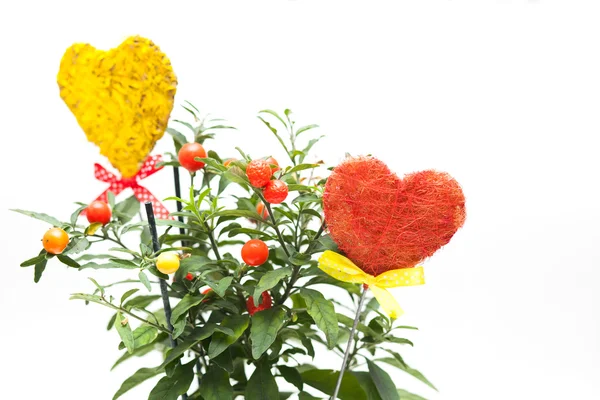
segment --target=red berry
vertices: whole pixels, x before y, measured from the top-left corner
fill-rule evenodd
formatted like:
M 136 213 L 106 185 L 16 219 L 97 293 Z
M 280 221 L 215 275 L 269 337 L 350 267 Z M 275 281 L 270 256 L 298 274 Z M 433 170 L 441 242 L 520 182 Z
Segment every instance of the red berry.
M 270 166 L 272 170 L 272 175 L 274 175 L 277 171 L 281 170 L 280 169 L 279 165 L 276 159 L 271 156 L 272 157 L 267 158 L 266 161 Z
M 243 261 L 247 264 L 251 266 L 258 266 L 264 263 L 268 259 L 269 255 L 269 250 L 266 244 L 262 240 L 258 239 L 252 239 L 245 243 L 241 250 L 241 254 Z
M 264 187 L 271 180 L 272 172 L 269 164 L 264 160 L 259 159 L 249 162 L 246 168 L 246 173 L 250 182 L 252 186 L 257 187 Z
M 201 294 L 205 295 L 212 291 L 212 288 L 208 287 L 210 288 L 207 288 L 201 291 Z
M 90 223 L 100 223 L 103 225 L 107 224 L 111 219 L 112 213 L 108 204 L 102 201 L 96 200 L 89 205 L 86 210 L 86 214 L 87 218 Z
M 288 188 L 287 184 L 280 180 L 271 180 L 266 186 L 263 191 L 263 195 L 268 202 L 272 204 L 278 204 L 284 201 L 288 194 Z
M 272 307 L 272 298 L 269 293 L 265 291 L 262 294 L 262 302 L 257 306 L 254 305 L 254 300 L 251 295 L 247 300 L 247 309 L 250 315 L 252 315 L 260 311 L 268 309 Z
M 186 280 L 190 281 L 194 280 L 194 275 L 191 273 L 187 273 L 187 275 L 185 277 Z
M 179 151 L 178 155 L 178 159 L 181 165 L 190 172 L 192 173 L 197 171 L 204 167 L 205 163 L 195 160 L 196 157 L 202 158 L 206 158 L 207 154 L 203 146 L 198 143 L 194 142 L 184 144 Z

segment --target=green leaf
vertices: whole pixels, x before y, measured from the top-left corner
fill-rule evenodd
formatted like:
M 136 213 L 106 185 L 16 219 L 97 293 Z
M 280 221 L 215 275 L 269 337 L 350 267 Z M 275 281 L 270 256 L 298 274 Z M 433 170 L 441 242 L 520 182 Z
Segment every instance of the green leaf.
M 284 267 L 286 268 L 281 268 L 268 272 L 262 276 L 255 288 L 253 296 L 255 306 L 259 305 L 259 301 L 263 292 L 271 289 L 277 285 L 283 278 L 291 276 L 292 272 L 291 267 Z
M 303 170 L 316 168 L 320 166 L 320 164 L 300 164 L 295 166 L 288 171 L 286 171 L 286 175 L 287 174 L 298 172 Z
M 222 278 L 218 283 L 215 284 L 214 282 L 206 281 L 206 284 L 212 288 L 215 293 L 221 297 L 224 297 L 225 293 L 230 286 L 233 279 L 234 278 L 230 276 Z
M 141 357 L 151 352 L 156 350 L 163 345 L 158 345 L 158 343 L 166 341 L 168 335 L 164 333 L 160 333 L 154 343 L 152 343 L 136 348 L 133 353 L 124 352 L 120 358 L 115 362 L 111 368 L 111 371 L 119 365 L 125 361 L 133 357 Z
M 89 206 L 87 205 L 82 205 L 74 212 L 72 214 L 70 218 L 71 225 L 75 226 L 78 218 L 82 211 L 86 209 Z
M 124 268 L 130 269 L 139 268 L 139 265 L 130 260 L 124 259 L 119 259 L 113 258 L 109 260 L 110 262 L 115 263 L 120 265 Z
M 374 338 L 378 341 L 383 341 L 384 339 L 380 334 L 376 332 L 371 328 L 367 326 L 360 322 L 357 326 L 357 330 L 365 334 Z M 351 329 L 355 321 L 353 319 L 342 314 L 337 313 L 337 317 L 339 322 Z
M 107 193 L 107 197 L 108 203 L 111 209 L 114 209 L 115 205 L 115 196 L 113 192 L 109 190 Z
M 46 251 L 42 250 L 38 256 L 32 258 L 25 261 L 20 264 L 20 267 L 26 267 L 34 265 L 46 259 Z
M 120 221 L 124 223 L 129 221 L 139 213 L 140 207 L 140 202 L 134 195 L 116 204 L 113 209 L 113 213 Z
M 138 222 L 130 224 L 124 226 L 121 231 L 121 235 L 123 235 L 130 231 L 134 229 L 140 228 L 144 228 L 148 226 L 148 222 L 146 221 L 142 221 Z
M 145 271 L 140 271 L 140 274 L 139 272 L 138 276 L 141 282 L 146 288 L 150 293 L 152 288 L 151 285 L 151 284 L 147 276 L 144 272 Z
M 172 128 L 167 128 L 165 132 L 172 136 L 176 143 L 177 143 L 181 146 L 182 146 L 187 143 L 187 140 L 185 136 L 180 132 Z
M 114 323 L 116 319 L 117 314 L 115 313 L 110 319 L 107 325 L 107 329 L 108 331 L 112 329 L 114 325 Z
M 60 254 L 56 256 L 62 263 L 70 267 L 77 268 L 77 269 L 80 268 L 80 264 L 71 258 L 66 255 L 62 254 Z
M 325 136 L 320 136 L 320 137 L 313 139 L 309 140 L 309 141 L 306 147 L 302 150 L 304 152 L 302 153 L 308 154 L 313 146 Z M 300 157 L 300 161 L 301 163 L 304 159 L 304 157 Z
M 39 213 L 31 211 L 24 210 L 18 209 L 12 209 L 9 211 L 14 211 L 33 218 L 46 222 L 54 226 L 55 227 L 59 227 L 63 224 L 55 218 L 43 213 Z
M 123 316 L 120 311 L 119 313 L 118 311 L 115 323 L 115 327 L 121 339 L 127 348 L 128 352 L 132 353 L 134 349 L 134 340 L 133 333 L 129 324 L 127 320 Z
M 215 365 L 211 364 L 207 371 L 202 378 L 199 390 L 204 400 L 229 400 L 233 399 L 233 389 L 230 382 L 228 372 Z
M 292 202 L 293 204 L 302 203 L 320 203 L 322 200 L 322 198 L 314 194 L 302 194 L 294 199 Z
M 279 398 L 279 390 L 276 382 L 271 372 L 269 364 L 265 362 L 261 362 L 257 367 L 253 373 L 247 384 L 245 392 L 245 400 L 273 400 Z
M 153 342 L 158 336 L 158 329 L 152 326 L 144 324 L 140 326 L 133 331 L 134 349 L 137 349 L 148 344 Z M 119 346 L 119 350 L 125 349 L 125 344 L 121 343 Z
M 401 362 L 395 358 L 382 358 L 374 361 L 380 361 L 385 362 L 411 375 L 433 389 L 437 391 L 438 390 L 422 373 L 417 370 L 410 367 L 404 363 Z
M 121 303 L 121 306 L 125 301 L 125 300 L 134 294 L 138 291 L 140 290 L 136 288 L 134 289 L 129 290 L 122 295 L 120 303 Z
M 385 339 L 390 342 L 400 344 L 407 344 L 414 347 L 414 344 L 409 340 L 405 338 L 401 338 L 390 336 L 386 336 Z
M 114 396 L 112 400 L 115 400 L 133 388 L 137 386 L 143 382 L 157 375 L 163 371 L 162 368 L 142 368 L 137 371 L 131 376 L 125 380 L 119 389 Z
M 299 184 L 288 184 L 288 192 L 297 191 L 313 191 L 315 188 L 312 186 L 303 185 Z
M 187 319 L 183 318 L 174 323 L 173 326 L 173 331 L 172 333 L 173 339 L 177 339 L 184 331 L 186 326 L 186 320 Z
M 275 117 L 287 128 L 288 127 L 286 122 L 280 117 L 278 113 L 273 110 L 269 109 L 265 109 L 258 112 L 261 113 L 267 113 L 274 116 Z
M 248 327 L 249 323 L 249 319 L 247 315 L 231 315 L 225 317 L 221 323 L 221 326 L 228 328 L 233 331 L 233 335 L 227 335 L 223 333 L 215 333 L 212 338 L 208 351 L 208 355 L 211 359 L 216 357 L 228 348 L 231 344 L 235 343 Z
M 288 154 L 289 154 L 289 151 L 285 143 L 274 127 L 272 127 L 270 123 L 261 117 L 259 115 L 258 117 L 271 131 L 276 137 L 281 145 Z
M 402 389 L 397 389 L 397 392 L 400 397 L 401 400 L 428 400 L 418 395 L 414 394 Z
M 187 364 L 177 366 L 172 376 L 166 376 L 161 379 L 150 393 L 148 400 L 177 400 L 179 396 L 185 394 L 189 388 L 194 378 L 194 370 L 193 372 L 194 361 L 192 361 Z
M 148 307 L 152 303 L 162 297 L 159 295 L 148 295 L 146 296 L 138 296 L 134 298 L 127 301 L 123 306 L 127 310 L 134 308 L 142 309 Z
M 218 325 L 214 323 L 208 323 L 199 328 L 195 328 L 190 334 L 185 337 L 184 341 L 179 344 L 174 348 L 170 350 L 161 367 L 163 367 L 167 365 L 177 358 L 178 358 L 188 350 L 203 340 L 213 335 L 216 330 L 225 336 L 234 335 L 234 332 L 230 328 Z
M 182 317 L 184 317 L 189 309 L 201 303 L 205 296 L 195 296 L 191 294 L 186 294 L 180 302 L 173 308 L 171 318 L 171 323 L 174 324 Z
M 69 254 L 77 254 L 85 250 L 90 247 L 91 243 L 85 238 L 81 237 L 77 237 L 72 239 L 68 245 L 63 253 L 64 255 Z
M 367 400 L 382 400 L 381 396 L 380 396 L 378 391 L 369 372 L 359 371 L 350 371 L 351 374 L 356 377 L 365 393 L 367 397 Z
M 333 394 L 339 374 L 339 372 L 330 370 L 310 369 L 301 373 L 304 384 L 308 385 L 330 396 Z M 356 377 L 350 373 L 346 373 L 343 377 L 342 382 L 338 396 L 339 400 L 367 400 L 366 394 L 360 385 Z
M 368 366 L 369 372 L 373 381 L 382 400 L 400 400 L 397 390 L 394 383 L 388 374 L 382 369 L 374 363 L 367 358 L 366 360 Z
M 304 126 L 300 128 L 296 131 L 296 136 L 300 135 L 302 133 L 311 129 L 318 128 L 319 126 L 320 125 L 312 124 L 310 125 Z
M 44 258 L 44 259 L 36 264 L 35 263 L 34 276 L 34 281 L 35 283 L 39 282 L 44 271 L 46 267 L 48 259 Z
M 322 399 L 311 395 L 305 392 L 301 392 L 300 394 L 299 392 L 298 399 L 301 400 L 322 400 Z
M 324 332 L 326 337 L 329 349 L 332 349 L 337 343 L 339 328 L 334 306 L 332 302 L 325 299 L 321 293 L 315 290 L 305 288 L 300 290 L 300 294 L 307 304 L 307 312 L 314 320 L 320 330 Z
M 252 343 L 252 355 L 254 359 L 259 359 L 262 354 L 271 346 L 277 337 L 277 334 L 285 323 L 286 312 L 282 307 L 279 306 L 257 312 L 252 317 L 252 321 L 250 338 Z
M 77 299 L 100 304 L 104 304 L 100 296 L 87 294 L 77 293 L 71 295 L 70 300 Z
M 103 264 L 99 264 L 95 262 L 89 262 L 80 266 L 79 270 L 90 269 L 88 268 L 97 269 L 120 269 L 118 268 L 127 269 L 136 269 L 140 267 L 132 263 L 133 264 L 119 263 L 114 261 L 116 260 L 112 259 L 108 262 Z M 125 259 L 120 261 L 126 261 Z
M 276 366 L 285 380 L 295 386 L 301 391 L 303 390 L 303 383 L 302 378 L 300 374 L 297 369 L 293 367 L 283 366 Z

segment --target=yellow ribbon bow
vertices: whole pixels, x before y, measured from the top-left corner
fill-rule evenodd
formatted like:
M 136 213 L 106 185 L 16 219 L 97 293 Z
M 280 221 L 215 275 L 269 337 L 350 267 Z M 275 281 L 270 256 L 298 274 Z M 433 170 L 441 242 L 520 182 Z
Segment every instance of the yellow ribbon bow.
M 390 318 L 395 319 L 403 314 L 403 310 L 393 296 L 386 288 L 421 285 L 425 283 L 423 267 L 405 268 L 386 271 L 376 277 L 363 271 L 349 259 L 333 251 L 327 250 L 320 256 L 318 267 L 326 273 L 334 278 L 344 282 L 366 284 L 372 291 L 375 297 L 384 311 Z

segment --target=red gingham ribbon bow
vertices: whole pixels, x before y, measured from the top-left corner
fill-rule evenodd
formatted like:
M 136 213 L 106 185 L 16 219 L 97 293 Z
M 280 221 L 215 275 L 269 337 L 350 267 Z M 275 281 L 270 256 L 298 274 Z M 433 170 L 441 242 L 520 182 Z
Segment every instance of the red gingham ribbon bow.
M 160 154 L 148 157 L 136 175 L 130 178 L 120 178 L 116 176 L 97 163 L 94 165 L 95 169 L 95 175 L 96 179 L 110 184 L 109 188 L 95 199 L 108 202 L 107 194 L 110 190 L 115 196 L 127 188 L 131 188 L 136 198 L 142 203 L 149 201 L 152 202 L 154 212 L 156 219 L 174 219 L 169 216 L 169 212 L 161 202 L 147 189 L 137 182 L 159 171 L 162 167 L 156 167 L 156 164 L 162 160 Z

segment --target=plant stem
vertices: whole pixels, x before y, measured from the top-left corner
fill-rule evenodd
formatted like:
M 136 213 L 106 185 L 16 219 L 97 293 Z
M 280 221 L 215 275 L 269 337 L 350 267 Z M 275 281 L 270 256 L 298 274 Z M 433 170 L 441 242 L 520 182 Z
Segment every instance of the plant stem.
M 216 241 L 214 237 L 214 235 L 213 231 L 206 222 L 204 224 L 208 234 L 212 249 L 215 254 L 215 256 L 217 260 L 221 260 L 221 258 Z
M 278 227 L 275 219 L 274 214 L 270 206 L 270 203 L 266 201 L 266 199 L 261 195 L 263 194 L 259 194 L 259 196 L 265 205 L 267 209 L 275 230 L 278 237 L 278 239 L 284 251 L 288 258 L 291 257 L 291 256 L 286 246 L 282 235 Z
M 339 392 L 344 374 L 346 369 L 347 363 L 355 333 L 359 322 L 360 316 L 364 302 L 366 297 L 367 290 L 364 286 L 357 309 L 354 321 L 344 356 L 339 375 L 334 392 L 330 400 L 336 400 L 337 396 Z
M 125 249 L 129 249 L 118 239 L 114 239 L 108 236 L 103 236 L 94 234 L 92 235 L 88 235 L 88 236 L 100 238 L 102 239 L 111 241 L 117 244 L 118 244 Z

